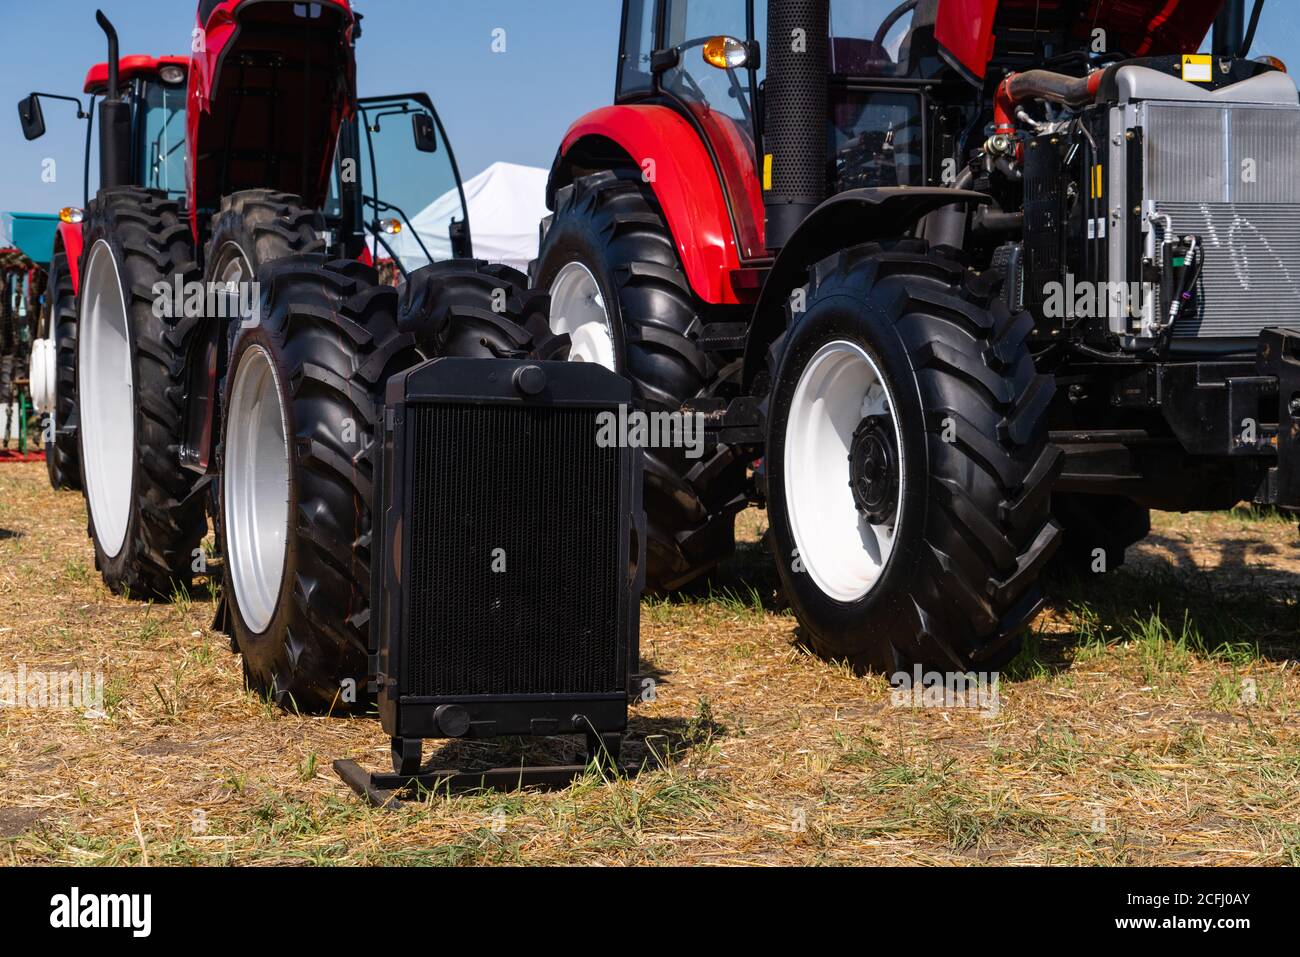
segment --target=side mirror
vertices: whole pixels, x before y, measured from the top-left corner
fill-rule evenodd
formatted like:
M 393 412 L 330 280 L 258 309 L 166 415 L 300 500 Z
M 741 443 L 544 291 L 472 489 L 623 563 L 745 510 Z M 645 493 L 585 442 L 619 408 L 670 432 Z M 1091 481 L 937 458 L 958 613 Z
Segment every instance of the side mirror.
M 42 109 L 38 95 L 33 93 L 19 102 L 18 109 L 23 132 L 26 139 L 30 141 L 41 137 L 46 132 L 46 128 Z
M 426 153 L 436 152 L 438 143 L 435 126 L 433 119 L 428 113 L 418 112 L 413 114 L 412 121 L 415 144 L 418 151 Z
M 721 35 L 712 37 L 706 41 L 702 49 L 703 58 L 706 63 L 716 68 L 726 70 L 740 69 L 746 66 L 749 56 L 748 46 L 742 41 L 730 36 Z

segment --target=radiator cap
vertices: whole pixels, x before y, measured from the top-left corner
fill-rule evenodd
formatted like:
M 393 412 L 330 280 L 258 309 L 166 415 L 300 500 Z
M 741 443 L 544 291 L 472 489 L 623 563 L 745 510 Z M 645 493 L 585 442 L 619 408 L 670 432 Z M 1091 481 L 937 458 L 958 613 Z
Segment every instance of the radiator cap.
M 447 737 L 462 737 L 470 728 L 470 715 L 461 705 L 445 704 L 436 708 L 434 715 L 435 720 L 440 731 Z
M 547 377 L 545 372 L 540 366 L 533 364 L 527 364 L 518 368 L 513 375 L 513 383 L 518 391 L 526 395 L 538 395 L 547 387 Z

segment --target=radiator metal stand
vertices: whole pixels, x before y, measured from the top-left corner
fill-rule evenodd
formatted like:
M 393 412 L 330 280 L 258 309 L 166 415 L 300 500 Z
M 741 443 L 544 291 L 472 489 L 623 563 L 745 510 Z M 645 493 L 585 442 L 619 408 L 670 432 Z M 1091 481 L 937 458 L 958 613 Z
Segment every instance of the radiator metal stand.
M 580 764 L 526 767 L 501 767 L 479 771 L 435 770 L 423 769 L 411 774 L 392 772 L 367 772 L 353 760 L 341 759 L 333 762 L 333 769 L 351 789 L 375 807 L 394 808 L 404 802 L 421 799 L 431 793 L 462 793 L 475 790 L 514 791 L 528 788 L 557 789 L 567 786 L 584 774 L 593 763 L 602 770 L 620 776 L 632 776 L 639 769 L 618 764 L 622 734 L 595 734 L 588 732 L 587 737 L 587 762 Z

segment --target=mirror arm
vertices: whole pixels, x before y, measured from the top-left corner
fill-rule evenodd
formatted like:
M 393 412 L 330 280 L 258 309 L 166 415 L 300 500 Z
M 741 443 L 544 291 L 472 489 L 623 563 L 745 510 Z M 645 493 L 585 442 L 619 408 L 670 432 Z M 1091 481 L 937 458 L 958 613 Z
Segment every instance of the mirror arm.
M 374 122 L 373 126 L 367 125 L 370 132 L 377 133 L 382 132 L 379 122 L 383 117 L 390 116 L 406 115 L 413 112 L 404 105 L 403 108 L 386 111 L 378 113 L 374 116 Z
M 77 117 L 79 120 L 90 119 L 90 114 L 80 99 L 70 96 L 38 92 L 33 92 L 31 96 L 43 99 L 60 100 L 72 103 L 77 106 Z

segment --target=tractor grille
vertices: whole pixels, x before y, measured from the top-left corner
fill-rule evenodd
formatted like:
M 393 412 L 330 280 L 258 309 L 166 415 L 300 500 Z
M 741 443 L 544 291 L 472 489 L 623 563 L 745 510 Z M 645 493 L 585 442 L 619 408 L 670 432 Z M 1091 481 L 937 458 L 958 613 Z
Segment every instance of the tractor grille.
M 1266 326 L 1294 324 L 1300 302 L 1300 176 L 1296 175 L 1296 157 L 1300 155 L 1300 109 L 1198 102 L 1188 103 L 1149 102 L 1141 105 L 1140 121 L 1144 127 L 1144 193 L 1157 212 L 1169 215 L 1176 235 L 1198 234 L 1204 244 L 1205 261 L 1196 308 L 1179 320 L 1174 329 L 1175 338 L 1255 338 Z M 1157 238 L 1163 229 L 1157 217 Z
M 620 526 L 620 450 L 596 445 L 598 410 L 592 408 L 439 404 L 413 404 L 408 408 L 409 474 L 409 573 L 402 584 L 409 603 L 403 693 L 424 696 L 611 693 L 626 690 L 626 647 L 621 649 L 620 602 L 627 594 L 627 555 L 614 530 Z
M 1224 203 L 1157 203 L 1157 210 L 1170 216 L 1175 235 L 1197 234 L 1204 244 L 1205 265 L 1197 290 L 1199 307 L 1174 324 L 1174 337 L 1256 337 L 1266 327 L 1294 324 L 1300 312 L 1300 206 L 1241 205 Z

